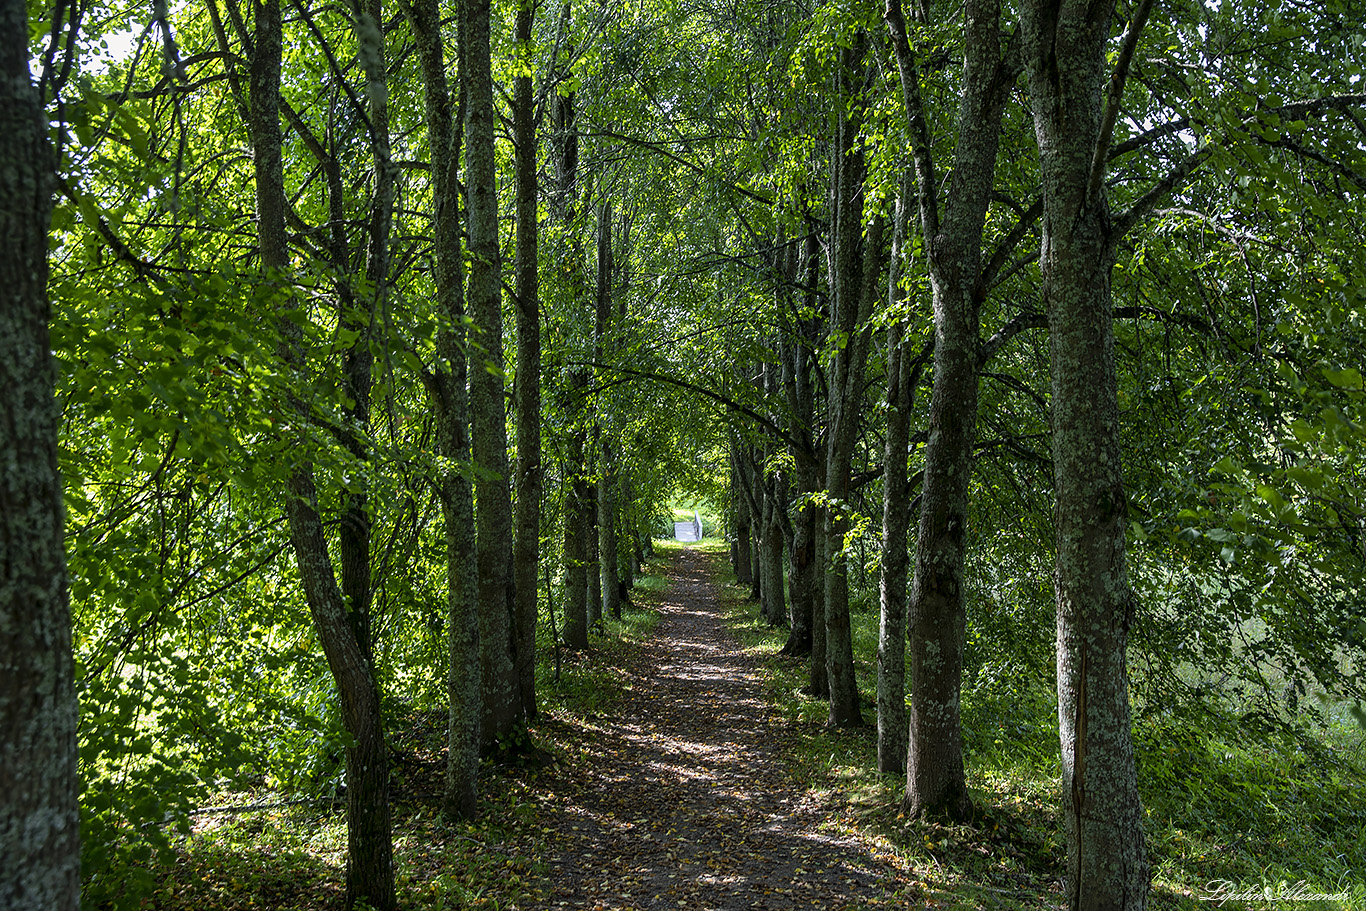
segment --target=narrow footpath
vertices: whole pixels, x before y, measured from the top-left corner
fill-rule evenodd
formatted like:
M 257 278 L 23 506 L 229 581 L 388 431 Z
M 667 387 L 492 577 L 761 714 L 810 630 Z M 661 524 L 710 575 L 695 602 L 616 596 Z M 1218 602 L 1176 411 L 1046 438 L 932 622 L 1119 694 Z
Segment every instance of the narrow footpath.
M 789 733 L 770 719 L 756 662 L 725 629 L 715 586 L 708 574 L 709 555 L 688 547 L 677 552 L 663 600 L 661 623 L 627 672 L 628 688 L 623 700 L 583 731 L 588 760 L 552 771 L 555 809 L 540 823 L 551 828 L 558 852 L 549 857 L 550 908 L 728 911 L 755 909 L 855 909 L 881 906 L 892 871 L 857 840 L 836 836 L 821 827 L 827 813 L 791 782 L 783 755 Z

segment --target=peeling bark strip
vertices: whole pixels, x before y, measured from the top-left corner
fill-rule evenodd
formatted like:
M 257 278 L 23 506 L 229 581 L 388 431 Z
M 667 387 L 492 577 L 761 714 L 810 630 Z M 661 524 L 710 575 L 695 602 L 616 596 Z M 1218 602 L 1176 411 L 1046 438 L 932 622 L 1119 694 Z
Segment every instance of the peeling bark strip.
M 425 112 L 429 138 L 433 202 L 433 258 L 438 309 L 445 317 L 437 339 L 438 363 L 426 380 L 435 408 L 439 451 L 449 466 L 468 464 L 471 459 L 466 385 L 467 369 L 463 341 L 458 332 L 463 318 L 463 286 L 459 232 L 458 179 L 459 149 L 445 68 L 438 0 L 410 0 L 402 5 L 413 29 L 424 85 Z M 473 526 L 473 491 L 470 479 L 451 466 L 442 471 L 439 484 L 446 538 L 449 666 L 448 673 L 449 723 L 444 813 L 449 820 L 472 819 L 477 813 L 477 777 L 479 762 L 481 701 L 479 656 L 478 593 Z
M 349 908 L 363 901 L 380 911 L 395 907 L 390 821 L 388 755 L 384 741 L 378 689 L 367 656 L 348 615 L 346 599 L 336 580 L 321 519 L 311 465 L 304 461 L 291 469 L 286 510 L 300 577 L 310 612 L 341 700 L 343 722 L 354 743 L 346 751 L 348 841 L 346 903 Z M 283 283 L 289 260 L 285 223 L 286 212 L 281 133 L 279 121 L 282 36 L 279 1 L 255 4 L 254 54 L 251 64 L 251 135 L 255 170 L 260 259 L 265 282 Z M 303 370 L 302 329 L 291 320 L 281 319 L 282 357 L 292 370 Z M 292 406 L 302 414 L 304 406 L 295 399 Z
M 27 7 L 19 0 L 0 1 L 0 200 L 0 389 L 0 521 L 0 751 L 0 907 L 17 911 L 75 911 L 80 899 L 76 751 L 77 706 L 74 688 L 70 613 L 63 543 L 63 500 L 57 460 L 57 410 L 54 395 L 55 368 L 50 354 L 47 250 L 53 185 L 52 162 L 39 98 L 30 81 Z
M 1140 911 L 1145 905 L 1149 878 L 1133 750 L 1127 685 L 1126 644 L 1134 607 L 1125 567 L 1126 496 L 1122 479 L 1110 278 L 1117 239 L 1101 180 L 1093 180 L 1092 168 L 1107 141 L 1102 110 L 1102 82 L 1114 2 L 1027 3 L 1022 11 L 1022 30 L 1043 183 L 1043 247 L 1040 261 L 1050 337 L 1056 532 L 1057 664 L 1064 815 L 1068 839 L 1067 897 L 1074 911 Z M 1116 98 L 1123 86 L 1113 86 L 1110 95 Z

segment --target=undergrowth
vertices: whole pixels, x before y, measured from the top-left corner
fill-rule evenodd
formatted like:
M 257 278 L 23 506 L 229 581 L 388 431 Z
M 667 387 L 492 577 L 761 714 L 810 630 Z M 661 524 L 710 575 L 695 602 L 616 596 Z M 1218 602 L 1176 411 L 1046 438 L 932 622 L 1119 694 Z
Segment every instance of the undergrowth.
M 536 769 L 523 765 L 526 749 L 508 749 L 483 762 L 478 820 L 448 825 L 438 811 L 444 772 L 446 723 L 444 712 L 389 706 L 389 736 L 393 766 L 392 795 L 394 858 L 398 905 L 400 909 L 525 909 L 542 907 L 547 893 L 544 864 L 550 832 L 537 826 Z M 291 799 L 293 795 L 264 789 L 220 793 L 214 802 L 224 809 L 196 816 L 190 833 L 172 838 L 172 851 L 151 863 L 155 885 L 148 895 L 127 896 L 126 906 L 191 911 L 268 908 L 277 911 L 328 911 L 343 908 L 346 832 L 344 800 Z M 539 717 L 528 725 L 525 738 L 539 750 L 540 761 L 574 762 L 577 751 L 573 732 L 611 710 L 622 696 L 628 657 L 658 624 L 657 607 L 667 583 L 659 560 L 649 561 L 618 621 L 607 618 L 584 654 L 561 650 L 557 660 L 548 635 L 538 648 Z
M 902 809 L 905 775 L 877 773 L 875 720 L 877 607 L 865 600 L 851 606 L 859 695 L 867 727 L 850 731 L 826 727 L 828 703 L 806 696 L 810 659 L 779 657 L 787 630 L 770 628 L 718 558 L 714 563 L 731 630 L 765 660 L 767 690 L 775 711 L 795 730 L 793 766 L 801 785 L 839 809 L 836 826 L 875 840 L 913 869 L 920 895 L 946 908 L 1033 908 L 1060 905 L 1066 849 L 1058 809 L 1060 776 L 1053 681 L 967 671 L 963 696 L 964 751 L 969 788 L 979 816 L 971 826 L 906 819 Z M 1220 891 L 1230 907 L 1270 907 L 1280 902 L 1307 908 L 1366 909 L 1366 779 L 1360 730 L 1347 729 L 1275 735 L 1241 730 L 1236 721 L 1212 728 L 1171 712 L 1135 725 L 1135 736 L 1153 882 L 1150 902 L 1154 907 L 1203 908 Z M 1334 896 L 1324 901 L 1297 900 L 1310 894 Z

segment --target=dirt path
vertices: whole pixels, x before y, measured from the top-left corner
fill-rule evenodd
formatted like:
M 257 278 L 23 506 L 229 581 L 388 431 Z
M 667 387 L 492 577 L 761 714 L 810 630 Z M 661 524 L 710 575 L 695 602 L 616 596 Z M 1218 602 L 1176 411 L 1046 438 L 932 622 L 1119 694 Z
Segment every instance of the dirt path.
M 826 814 L 795 787 L 784 770 L 785 730 L 770 721 L 755 663 L 724 628 L 716 588 L 707 575 L 707 554 L 684 548 L 670 569 L 660 625 L 628 672 L 629 689 L 622 703 L 584 732 L 588 761 L 550 773 L 557 799 L 540 824 L 552 829 L 559 853 L 548 858 L 552 891 L 548 906 L 581 909 L 686 909 L 690 911 L 746 911 L 750 909 L 851 909 L 872 906 L 882 894 L 886 872 L 862 844 L 820 830 Z

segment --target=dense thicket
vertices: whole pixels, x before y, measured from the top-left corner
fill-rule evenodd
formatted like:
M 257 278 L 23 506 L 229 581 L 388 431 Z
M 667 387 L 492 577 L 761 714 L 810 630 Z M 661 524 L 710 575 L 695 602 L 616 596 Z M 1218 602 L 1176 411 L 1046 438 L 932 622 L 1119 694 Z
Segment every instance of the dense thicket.
M 11 238 L 48 235 L 50 318 L 74 633 L 85 897 L 136 902 L 149 853 L 218 788 L 269 787 L 296 794 L 346 791 L 351 811 L 347 900 L 391 907 L 385 731 L 417 711 L 449 712 L 448 816 L 476 815 L 479 756 L 522 752 L 547 654 L 585 647 L 621 606 L 650 535 L 664 532 L 675 493 L 712 502 L 765 620 L 780 625 L 837 727 L 865 722 L 856 669 L 876 660 L 880 764 L 904 772 L 910 813 L 971 819 L 961 720 L 965 698 L 1056 702 L 1073 907 L 1141 907 L 1147 886 L 1132 736 L 1170 724 L 1238 725 L 1266 736 L 1304 729 L 1304 709 L 1360 700 L 1366 527 L 1362 265 L 1355 253 L 1366 174 L 1362 44 L 1346 2 L 1261 7 L 1230 3 L 874 3 L 516 2 L 216 0 L 129 12 L 91 1 L 30 8 L 28 55 L 5 5 L 6 115 L 6 191 L 5 318 L 32 336 L 5 363 L 38 356 L 42 274 Z M 51 447 L 42 367 L 14 369 L 5 445 Z M 44 646 L 6 638 L 5 668 L 26 654 L 65 680 L 60 584 L 43 589 Z M 881 605 L 877 655 L 857 651 L 850 620 Z M 56 153 L 47 161 L 21 104 L 36 90 Z M 33 551 L 11 559 L 51 581 L 61 562 Z M 31 607 L 5 582 L 0 619 Z M 74 763 L 59 726 L 46 750 Z M 6 459 L 5 490 L 30 482 Z

